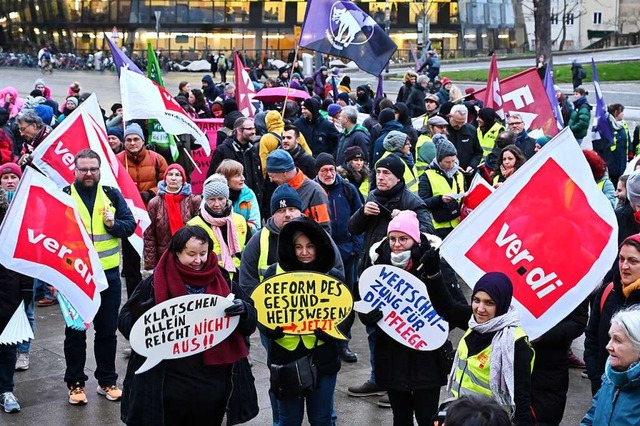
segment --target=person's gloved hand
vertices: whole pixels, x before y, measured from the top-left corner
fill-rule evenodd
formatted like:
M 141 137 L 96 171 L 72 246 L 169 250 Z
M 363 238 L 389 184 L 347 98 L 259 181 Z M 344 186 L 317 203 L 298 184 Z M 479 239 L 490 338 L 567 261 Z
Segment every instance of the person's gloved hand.
M 227 307 L 225 310 L 225 314 L 229 316 L 246 316 L 247 310 L 246 306 L 244 301 L 240 299 L 235 299 L 232 306 Z
M 364 314 L 365 313 L 359 313 L 359 317 L 362 323 L 367 326 L 375 326 L 383 317 L 383 312 L 379 309 L 374 309 L 368 313 Z
M 334 337 L 330 335 L 320 328 L 316 328 L 314 331 L 314 336 L 315 334 L 316 338 L 325 342 L 336 340 L 335 337 Z
M 439 249 L 434 249 L 432 246 L 422 257 L 420 260 L 422 267 L 423 274 L 427 276 L 432 276 L 437 275 L 440 271 L 440 262 Z
M 263 333 L 270 339 L 272 340 L 276 340 L 281 338 L 285 336 L 284 331 L 281 326 L 278 326 L 274 329 L 270 329 L 266 327 L 262 328 Z

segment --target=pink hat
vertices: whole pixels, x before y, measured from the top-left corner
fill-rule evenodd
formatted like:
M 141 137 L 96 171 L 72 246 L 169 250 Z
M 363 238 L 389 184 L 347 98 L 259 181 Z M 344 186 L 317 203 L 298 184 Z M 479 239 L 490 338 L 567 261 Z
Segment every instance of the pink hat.
M 419 222 L 416 213 L 411 210 L 403 210 L 396 217 L 391 220 L 388 226 L 387 234 L 394 231 L 401 232 L 409 236 L 415 241 L 419 243 L 421 240 L 421 235 L 419 227 Z
M 174 163 L 173 163 L 166 168 L 163 178 L 166 182 L 166 179 L 167 175 L 170 170 L 178 170 L 183 178 L 183 182 L 186 183 L 187 179 L 186 174 L 184 169 L 180 164 Z
M 22 176 L 22 172 L 19 166 L 15 163 L 7 163 L 0 165 L 0 176 L 4 175 L 5 174 L 12 173 L 19 177 L 20 179 Z

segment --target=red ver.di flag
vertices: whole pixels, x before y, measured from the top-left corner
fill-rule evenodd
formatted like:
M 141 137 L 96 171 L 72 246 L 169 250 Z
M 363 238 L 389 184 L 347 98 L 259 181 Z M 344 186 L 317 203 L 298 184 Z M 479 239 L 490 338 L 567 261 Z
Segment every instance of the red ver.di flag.
M 540 336 L 564 318 L 582 302 L 600 282 L 617 255 L 617 222 L 611 205 L 594 181 L 589 167 L 570 129 L 566 128 L 491 195 L 446 238 L 440 250 L 442 255 L 462 278 L 472 287 L 485 272 L 500 271 L 508 275 L 514 286 L 513 304 L 518 310 L 524 329 L 532 340 Z
M 52 181 L 32 169 L 27 167 L 0 230 L 0 240 L 6 242 L 0 245 L 0 262 L 7 268 L 49 283 L 55 283 L 56 289 L 62 293 L 87 322 L 91 322 L 100 306 L 100 292 L 107 288 L 108 284 L 97 253 L 86 231 L 72 198 L 58 189 Z

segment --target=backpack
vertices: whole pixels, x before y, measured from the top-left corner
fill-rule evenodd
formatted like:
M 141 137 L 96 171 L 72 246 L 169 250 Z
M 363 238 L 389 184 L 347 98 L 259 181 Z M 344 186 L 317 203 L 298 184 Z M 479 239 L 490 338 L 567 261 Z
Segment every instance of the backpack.
M 582 79 L 586 78 L 586 72 L 583 67 L 579 68 L 578 73 L 579 78 Z
M 602 313 L 605 304 L 608 297 L 613 290 L 613 282 L 610 282 L 605 288 L 603 292 L 602 296 L 600 300 L 600 313 Z

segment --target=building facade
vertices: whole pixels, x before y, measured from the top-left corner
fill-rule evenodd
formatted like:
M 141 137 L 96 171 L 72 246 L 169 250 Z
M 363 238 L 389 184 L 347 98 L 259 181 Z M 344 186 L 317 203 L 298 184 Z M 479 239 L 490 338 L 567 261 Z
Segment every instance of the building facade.
M 42 45 L 50 45 L 54 51 L 81 53 L 90 53 L 105 49 L 103 33 L 117 39 L 119 44 L 134 52 L 144 52 L 148 39 L 161 51 L 175 58 L 194 59 L 212 52 L 238 50 L 245 51 L 248 57 L 284 59 L 295 46 L 296 31 L 303 23 L 307 2 L 302 0 L 265 1 L 261 0 L 44 0 L 0 0 L 0 44 L 6 50 L 37 51 Z M 430 41 L 447 56 L 460 56 L 463 50 L 509 49 L 523 44 L 524 40 L 514 40 L 513 3 L 509 0 L 460 0 L 460 8 L 457 0 L 411 0 L 365 1 L 355 1 L 360 8 L 367 12 L 384 28 L 387 18 L 392 37 L 399 47 L 398 56 L 408 60 L 410 47 L 420 45 L 428 31 Z

